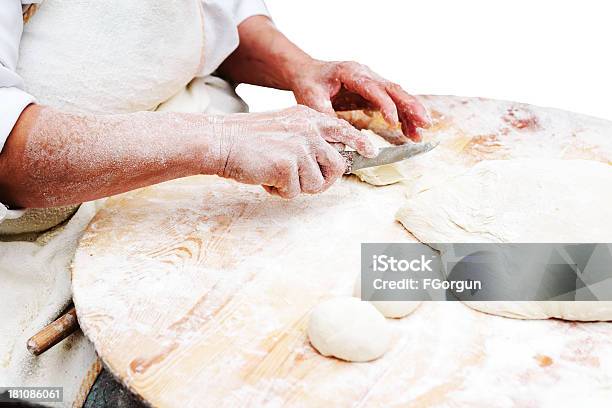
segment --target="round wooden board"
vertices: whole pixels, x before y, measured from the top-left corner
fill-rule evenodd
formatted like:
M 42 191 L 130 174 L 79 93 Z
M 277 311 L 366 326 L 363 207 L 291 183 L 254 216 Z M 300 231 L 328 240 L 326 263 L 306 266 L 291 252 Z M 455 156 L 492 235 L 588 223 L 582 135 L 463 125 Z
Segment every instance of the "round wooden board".
M 411 242 L 411 236 L 393 218 L 404 199 L 405 186 L 372 187 L 357 181 L 355 177 L 346 178 L 320 196 L 306 196 L 290 201 L 268 196 L 260 187 L 240 185 L 231 181 L 201 176 L 174 181 L 111 198 L 89 226 L 80 243 L 73 265 L 73 293 L 80 324 L 113 374 L 150 404 L 163 407 L 242 406 L 432 406 L 479 407 L 592 405 L 612 400 L 612 324 L 513 320 L 478 313 L 457 302 L 426 303 L 406 319 L 390 321 L 396 331 L 392 348 L 383 358 L 373 362 L 354 364 L 320 356 L 308 343 L 305 332 L 309 311 L 324 298 L 350 294 L 359 270 L 361 242 Z M 482 123 L 495 122 L 491 109 L 504 111 L 511 103 L 448 97 L 429 97 L 424 99 L 433 110 L 438 124 L 425 138 L 439 138 L 452 147 L 452 138 L 472 136 L 470 149 L 462 148 L 462 157 L 485 158 L 495 150 L 490 138 L 479 137 Z M 557 140 L 545 154 L 569 154 L 559 143 L 581 143 L 580 134 L 586 134 L 584 140 L 596 140 L 611 124 L 597 119 L 520 105 L 536 115 L 539 129 L 508 125 L 510 137 L 532 138 L 536 147 Z M 608 160 L 606 146 L 596 145 L 592 159 Z M 570 135 L 542 131 L 543 122 Z M 414 175 L 415 180 L 428 177 L 424 172 Z M 488 119 L 478 121 L 479 111 Z M 414 164 L 415 172 L 426 164 Z

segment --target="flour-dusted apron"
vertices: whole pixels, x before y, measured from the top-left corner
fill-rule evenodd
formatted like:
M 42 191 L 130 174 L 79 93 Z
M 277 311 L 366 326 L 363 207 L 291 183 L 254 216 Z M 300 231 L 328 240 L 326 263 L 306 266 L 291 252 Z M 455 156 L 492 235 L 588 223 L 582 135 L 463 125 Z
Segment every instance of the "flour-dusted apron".
M 18 71 L 24 79 L 26 89 L 36 97 L 39 103 L 79 112 L 120 113 L 148 110 L 219 113 L 244 112 L 247 106 L 236 96 L 233 87 L 216 77 L 193 78 L 202 66 L 204 36 L 201 0 L 46 0 L 34 11 L 30 10 L 22 39 Z M 27 339 L 61 314 L 71 301 L 70 265 L 79 236 L 101 203 L 83 203 L 80 207 L 48 210 L 26 210 L 24 214 L 13 211 L 0 213 L 0 322 L 0 386 L 61 386 L 64 391 L 64 402 L 59 406 L 81 406 L 101 367 L 92 345 L 79 331 L 39 357 L 32 356 L 26 349 Z

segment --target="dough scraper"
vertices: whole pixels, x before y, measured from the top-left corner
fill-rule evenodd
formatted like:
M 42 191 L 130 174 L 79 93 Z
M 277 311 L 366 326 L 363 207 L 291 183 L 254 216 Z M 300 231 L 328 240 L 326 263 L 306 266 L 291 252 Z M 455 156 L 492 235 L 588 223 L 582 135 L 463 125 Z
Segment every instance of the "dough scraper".
M 347 168 L 344 174 L 351 174 L 358 170 L 371 167 L 375 167 L 395 163 L 429 151 L 436 147 L 439 143 L 428 142 L 426 143 L 408 143 L 403 145 L 386 147 L 380 149 L 378 155 L 373 158 L 368 158 L 361 155 L 355 151 L 344 151 L 340 152 L 347 162 Z

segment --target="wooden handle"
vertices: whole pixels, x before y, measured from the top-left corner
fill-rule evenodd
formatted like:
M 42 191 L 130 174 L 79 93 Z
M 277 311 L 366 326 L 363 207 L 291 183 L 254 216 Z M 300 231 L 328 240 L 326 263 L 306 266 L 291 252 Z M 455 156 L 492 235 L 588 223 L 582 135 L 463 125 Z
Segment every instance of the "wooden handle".
M 339 151 L 340 155 L 345 159 L 346 163 L 346 167 L 344 175 L 345 174 L 351 174 L 352 170 L 352 165 L 354 160 L 354 156 L 358 153 L 354 151 Z
M 73 307 L 56 320 L 45 327 L 40 331 L 29 339 L 27 343 L 27 348 L 33 355 L 37 356 L 43 353 L 60 342 L 78 329 L 78 324 L 75 307 Z

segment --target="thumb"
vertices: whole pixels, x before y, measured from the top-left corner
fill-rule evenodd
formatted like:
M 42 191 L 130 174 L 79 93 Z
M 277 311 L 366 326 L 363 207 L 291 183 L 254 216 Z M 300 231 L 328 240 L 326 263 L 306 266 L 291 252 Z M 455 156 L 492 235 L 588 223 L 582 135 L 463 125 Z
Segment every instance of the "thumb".
M 334 111 L 329 93 L 322 87 L 314 87 L 305 90 L 302 92 L 294 92 L 297 103 L 303 105 L 307 106 L 321 113 L 335 117 L 336 117 L 335 109 Z

